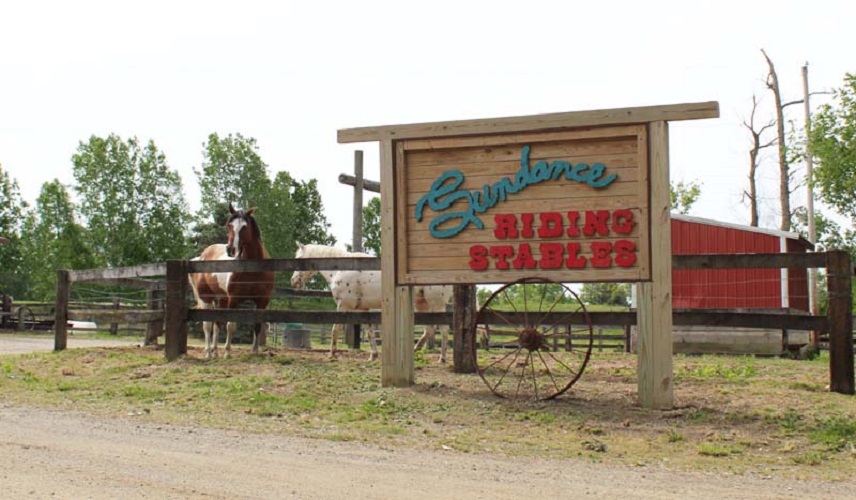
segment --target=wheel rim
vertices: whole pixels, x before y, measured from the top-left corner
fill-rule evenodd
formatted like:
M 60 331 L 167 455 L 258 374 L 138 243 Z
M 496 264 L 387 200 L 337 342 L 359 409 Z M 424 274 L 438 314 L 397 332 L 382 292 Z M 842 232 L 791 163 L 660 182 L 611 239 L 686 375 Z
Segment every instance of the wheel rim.
M 498 396 L 545 400 L 552 399 L 566 392 L 580 377 L 590 357 L 593 341 L 593 331 L 590 317 L 584 305 L 575 292 L 563 284 L 540 278 L 525 278 L 503 286 L 494 292 L 479 310 L 475 320 L 473 331 L 482 329 L 490 339 L 485 350 L 473 350 L 478 373 L 490 390 Z

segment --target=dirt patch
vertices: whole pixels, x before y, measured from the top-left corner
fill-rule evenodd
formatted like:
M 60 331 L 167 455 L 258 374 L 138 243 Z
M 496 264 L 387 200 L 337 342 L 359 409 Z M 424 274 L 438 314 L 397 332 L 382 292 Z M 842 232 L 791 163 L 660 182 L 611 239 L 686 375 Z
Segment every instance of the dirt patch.
M 594 497 L 599 498 L 682 499 L 689 498 L 852 498 L 853 484 L 810 481 L 774 481 L 758 476 L 728 476 L 609 466 L 578 460 L 552 460 L 464 454 L 448 450 L 438 452 L 235 432 L 148 422 L 145 416 L 106 419 L 84 414 L 5 406 L 0 408 L 0 450 L 5 458 L 0 477 L 8 498 L 194 498 L 267 498 L 332 499 L 406 498 L 413 499 L 497 499 Z
M 22 353 L 51 351 L 54 349 L 55 341 L 53 335 L 41 335 L 0 332 L 0 354 L 18 354 Z M 132 346 L 141 344 L 141 340 L 121 339 L 106 339 L 79 334 L 67 336 L 67 348 L 103 347 L 108 346 Z
M 203 360 L 201 348 L 191 346 L 185 359 L 167 364 L 162 353 L 151 349 L 107 347 L 0 357 L 0 440 L 23 469 L 11 468 L 6 475 L 27 484 L 27 470 L 57 465 L 59 481 L 75 482 L 76 472 L 85 477 L 81 486 L 120 483 L 113 490 L 80 490 L 80 496 L 133 497 L 131 484 L 155 497 L 429 498 L 560 498 L 590 494 L 606 498 L 746 498 L 847 497 L 856 484 L 850 478 L 856 454 L 853 450 L 856 404 L 852 397 L 830 394 L 825 387 L 828 360 L 800 361 L 730 357 L 675 357 L 676 407 L 667 411 L 644 410 L 636 402 L 635 357 L 597 352 L 579 383 L 565 397 L 549 402 L 500 400 L 491 394 L 477 375 L 462 376 L 422 356 L 417 357 L 417 385 L 406 389 L 382 388 L 379 382 L 380 364 L 366 362 L 367 353 L 343 353 L 337 362 L 328 361 L 324 353 L 267 349 L 263 356 L 251 356 L 243 346 L 232 359 Z M 29 487 L 65 489 L 34 474 Z M 76 456 L 94 464 L 70 467 Z M 110 469 L 110 456 L 128 468 Z

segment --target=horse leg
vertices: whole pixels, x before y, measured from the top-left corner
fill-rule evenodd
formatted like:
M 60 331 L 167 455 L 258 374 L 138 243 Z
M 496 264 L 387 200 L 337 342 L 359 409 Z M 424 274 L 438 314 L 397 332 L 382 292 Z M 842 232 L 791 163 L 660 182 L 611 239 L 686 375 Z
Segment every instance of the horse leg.
M 334 324 L 331 331 L 331 344 L 330 351 L 329 355 L 330 359 L 336 359 L 337 343 L 338 331 L 342 328 L 342 324 Z
M 205 347 L 204 352 L 206 359 L 211 359 L 213 356 L 213 351 L 211 345 L 211 340 L 213 327 L 213 323 L 208 321 L 203 321 L 203 329 L 205 340 Z
M 230 359 L 231 355 L 231 350 L 232 336 L 236 329 L 236 322 L 227 322 L 226 325 L 226 342 L 224 347 L 225 351 L 225 357 Z
M 260 339 L 262 335 L 267 333 L 267 329 L 268 323 L 263 322 L 261 323 L 256 323 L 254 326 L 254 335 L 252 349 L 253 354 L 258 354 L 259 348 Z
M 446 354 L 448 346 L 449 326 L 447 325 L 441 325 L 440 327 L 442 335 L 441 348 L 441 352 L 439 360 L 440 363 L 446 363 Z
M 414 352 L 418 351 L 423 348 L 428 338 L 428 327 L 424 325 L 423 329 L 423 333 L 416 343 L 414 347 Z
M 378 357 L 377 344 L 373 329 L 369 327 L 367 333 L 369 340 L 371 350 L 370 354 L 369 361 L 375 361 Z

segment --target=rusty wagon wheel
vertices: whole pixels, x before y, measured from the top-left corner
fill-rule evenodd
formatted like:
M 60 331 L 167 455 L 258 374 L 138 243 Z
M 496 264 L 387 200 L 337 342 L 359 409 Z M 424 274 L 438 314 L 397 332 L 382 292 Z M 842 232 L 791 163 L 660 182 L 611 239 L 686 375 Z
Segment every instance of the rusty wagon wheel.
M 473 331 L 486 331 L 489 336 L 486 350 L 473 349 L 478 373 L 493 393 L 501 397 L 526 397 L 544 400 L 552 399 L 566 392 L 580 377 L 590 357 L 593 341 L 591 319 L 584 305 L 575 292 L 563 284 L 540 278 L 524 278 L 497 289 L 477 312 Z
M 35 319 L 35 315 L 33 311 L 30 307 L 24 306 L 20 306 L 17 310 L 17 329 L 22 330 L 26 329 L 33 330 L 35 329 L 36 320 Z M 29 321 L 29 328 L 25 327 Z

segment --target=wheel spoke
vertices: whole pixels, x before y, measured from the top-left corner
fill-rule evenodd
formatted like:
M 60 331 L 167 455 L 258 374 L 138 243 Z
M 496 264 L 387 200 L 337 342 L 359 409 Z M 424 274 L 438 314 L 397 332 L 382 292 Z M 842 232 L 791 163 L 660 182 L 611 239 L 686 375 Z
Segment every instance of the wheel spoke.
M 554 376 L 553 377 L 552 369 L 551 371 L 547 362 L 544 358 L 540 351 L 537 351 L 541 361 L 544 365 L 548 375 L 550 378 L 557 392 L 561 390 Z
M 505 301 L 509 304 L 515 313 L 517 313 L 518 312 L 516 307 L 513 302 L 508 296 L 507 292 L 508 288 L 507 287 L 502 290 L 503 297 L 504 296 L 505 297 Z
M 515 351 L 515 355 L 511 362 L 505 369 L 497 382 L 491 388 L 492 392 L 496 392 L 497 387 L 501 384 L 507 374 L 512 370 L 521 350 L 519 349 Z
M 537 377 L 534 365 L 535 365 L 532 353 L 530 350 L 528 358 L 530 361 L 533 383 L 535 398 L 538 399 L 538 392 Z
M 515 329 L 517 328 L 518 324 L 510 320 L 499 311 L 494 309 L 490 309 L 487 311 L 491 316 L 495 316 L 502 320 L 505 324 Z
M 519 348 L 515 351 L 511 351 L 501 358 L 491 363 L 483 368 L 483 370 L 486 370 L 499 363 L 500 363 L 507 358 L 513 354 L 518 353 L 519 353 L 520 349 Z
M 527 295 L 528 285 L 523 283 L 523 295 L 524 317 L 524 326 L 530 326 L 528 319 L 528 304 Z
M 571 368 L 566 365 L 563 361 L 559 359 L 550 352 L 548 350 L 548 355 L 552 358 L 560 365 L 570 372 L 571 374 L 576 375 L 576 372 Z
M 524 364 L 525 365 L 521 367 L 520 375 L 518 380 L 517 389 L 515 395 L 517 398 L 519 395 L 520 388 L 524 378 L 525 378 L 525 371 L 526 365 Z M 527 358 L 526 362 L 528 363 L 529 359 L 531 356 L 531 352 L 527 352 Z

